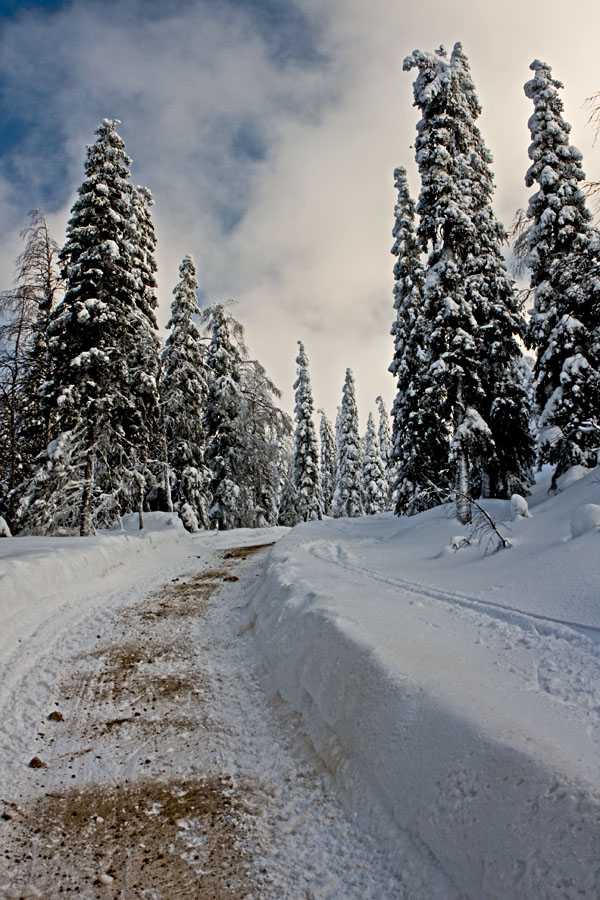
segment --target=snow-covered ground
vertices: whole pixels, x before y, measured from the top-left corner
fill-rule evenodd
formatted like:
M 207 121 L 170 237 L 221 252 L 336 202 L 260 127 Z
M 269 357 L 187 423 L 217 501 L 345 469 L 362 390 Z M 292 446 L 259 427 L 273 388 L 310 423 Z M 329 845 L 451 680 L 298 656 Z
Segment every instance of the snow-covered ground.
M 543 478 L 530 502 L 531 516 L 512 519 L 510 504 L 495 500 L 484 504 L 513 546 L 489 555 L 487 532 L 469 546 L 453 550 L 467 533 L 444 507 L 404 520 L 385 515 L 370 518 L 331 520 L 299 526 L 275 546 L 249 614 L 271 678 L 281 695 L 302 717 L 314 746 L 336 778 L 339 790 L 391 854 L 401 876 L 406 835 L 429 850 L 461 895 L 474 899 L 598 898 L 600 887 L 600 644 L 600 474 L 579 469 L 567 474 L 559 494 L 550 498 Z
M 92 538 L 0 539 L 0 797 L 10 818 L 0 822 L 5 841 L 43 797 L 66 804 L 67 789 L 100 784 L 146 785 L 133 804 L 161 811 L 147 785 L 175 779 L 220 796 L 227 808 L 235 807 L 235 849 L 253 886 L 232 895 L 290 900 L 435 900 L 541 900 L 598 898 L 600 879 L 599 674 L 600 603 L 599 574 L 600 474 L 577 469 L 567 475 L 557 496 L 549 496 L 544 478 L 529 502 L 531 516 L 513 518 L 510 504 L 491 500 L 485 506 L 513 546 L 491 554 L 486 532 L 456 551 L 467 531 L 442 507 L 406 520 L 387 515 L 311 523 L 294 528 L 187 535 L 170 516 L 151 516 L 142 535 L 127 521 L 125 531 Z M 14 846 L 0 858 L 0 896 L 29 887 L 31 896 L 49 897 L 35 855 L 27 866 L 12 866 Z M 189 814 L 174 830 L 188 837 L 184 856 L 207 839 L 204 820 Z M 106 879 L 81 897 L 109 896 L 115 871 L 104 858 Z M 166 690 L 145 701 L 144 680 L 153 685 L 179 684 L 175 697 Z M 227 555 L 228 549 L 278 541 L 246 558 Z M 48 711 L 58 704 L 66 726 L 47 724 Z M 218 839 L 222 855 L 229 841 L 226 817 Z M 35 753 L 47 765 L 34 771 L 26 765 Z M 94 795 L 98 811 L 109 807 L 107 796 Z M 152 897 L 170 896 L 156 883 Z

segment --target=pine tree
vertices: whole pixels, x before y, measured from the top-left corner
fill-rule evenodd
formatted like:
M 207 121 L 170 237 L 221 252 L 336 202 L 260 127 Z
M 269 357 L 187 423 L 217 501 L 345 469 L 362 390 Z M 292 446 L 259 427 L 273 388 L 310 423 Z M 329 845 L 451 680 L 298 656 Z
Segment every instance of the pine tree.
M 244 462 L 243 438 L 239 426 L 242 404 L 241 371 L 242 364 L 241 335 L 236 342 L 235 321 L 227 313 L 223 304 L 216 304 L 210 308 L 211 341 L 208 348 L 206 362 L 209 373 L 208 388 L 204 422 L 206 433 L 205 460 L 210 472 L 211 505 L 209 510 L 210 526 L 223 530 L 242 527 L 244 503 L 242 488 L 240 483 Z
M 392 448 L 390 422 L 390 416 L 387 411 L 385 404 L 382 397 L 378 396 L 376 399 L 379 417 L 378 422 L 378 440 L 381 457 L 387 470 L 390 464 Z
M 417 66 L 419 73 L 414 85 L 415 105 L 421 109 L 422 117 L 417 127 L 416 154 L 422 181 L 422 188 L 417 208 L 420 218 L 418 232 L 421 248 L 429 252 L 427 276 L 424 284 L 423 307 L 426 354 L 423 376 L 429 415 L 437 410 L 439 434 L 436 450 L 445 446 L 446 452 L 433 462 L 440 473 L 436 479 L 439 488 L 448 468 L 448 459 L 453 463 L 453 483 L 458 493 L 457 514 L 462 523 L 470 521 L 469 487 L 469 451 L 481 449 L 470 445 L 470 431 L 459 426 L 472 421 L 470 413 L 482 400 L 482 390 L 478 375 L 476 324 L 466 293 L 460 266 L 462 248 L 473 242 L 473 224 L 470 217 L 469 199 L 458 179 L 459 165 L 457 157 L 463 148 L 457 146 L 456 124 L 453 114 L 453 74 L 451 65 L 441 48 L 436 55 L 416 51 L 404 61 L 405 71 Z
M 490 153 L 484 143 L 476 122 L 481 110 L 462 45 L 457 42 L 451 55 L 456 87 L 456 111 L 453 116 L 460 129 L 458 143 L 463 152 L 457 154 L 459 183 L 469 192 L 474 243 L 463 247 L 461 265 L 464 276 L 466 295 L 477 323 L 480 367 L 479 374 L 484 397 L 478 410 L 489 428 L 491 439 L 486 445 L 483 457 L 475 462 L 470 477 L 472 494 L 508 498 L 513 493 L 527 494 L 534 460 L 534 445 L 529 425 L 531 416 L 523 359 L 519 341 L 525 334 L 526 326 L 512 280 L 508 274 L 501 247 L 507 240 L 505 229 L 495 216 L 492 205 L 494 185 Z
M 394 173 L 394 182 L 398 192 L 393 233 L 395 239 L 391 252 L 397 258 L 394 267 L 394 306 L 397 315 L 391 331 L 394 339 L 394 357 L 389 369 L 397 380 L 397 391 L 392 410 L 392 445 L 391 456 L 394 473 L 392 488 L 396 514 L 414 514 L 439 502 L 430 492 L 432 482 L 443 488 L 448 486 L 449 452 L 449 433 L 440 423 L 438 410 L 431 400 L 432 391 L 428 388 L 425 347 L 426 325 L 423 313 L 423 292 L 425 280 L 425 271 L 420 258 L 420 248 L 414 231 L 415 207 L 409 193 L 405 169 L 399 166 Z
M 320 469 L 323 500 L 323 511 L 325 515 L 331 516 L 337 469 L 337 445 L 333 429 L 323 409 L 318 411 L 321 417 L 320 422 Z
M 206 366 L 200 332 L 194 320 L 199 312 L 196 294 L 197 286 L 196 271 L 192 257 L 187 254 L 179 267 L 180 280 L 174 289 L 170 320 L 167 327 L 170 331 L 161 359 L 160 393 L 163 423 L 166 437 L 169 468 L 173 477 L 173 499 L 174 505 L 188 530 L 197 531 L 199 527 L 208 527 L 208 471 L 204 462 L 204 447 L 205 437 L 203 420 L 207 394 Z
M 369 412 L 365 444 L 365 452 L 362 464 L 362 479 L 364 487 L 364 510 L 367 515 L 371 515 L 382 512 L 387 508 L 389 489 L 384 463 L 381 454 L 379 439 L 375 427 L 373 415 Z
M 313 420 L 313 401 L 308 369 L 308 359 L 302 342 L 298 341 L 299 351 L 296 359 L 297 367 L 297 378 L 294 384 L 295 396 L 295 421 L 294 444 L 291 474 L 291 480 L 294 490 L 294 505 L 298 522 L 322 518 L 323 503 L 319 465 L 319 450 Z
M 530 66 L 535 76 L 525 84 L 525 93 L 534 103 L 534 112 L 528 122 L 532 140 L 529 150 L 531 162 L 525 180 L 528 187 L 537 186 L 537 191 L 530 197 L 527 216 L 530 221 L 527 263 L 531 271 L 531 288 L 534 294 L 534 304 L 527 338 L 529 346 L 537 348 L 537 358 L 534 369 L 534 386 L 540 434 L 539 462 L 556 464 L 553 482 L 570 466 L 576 464 L 595 465 L 599 431 L 590 425 L 597 418 L 600 401 L 599 367 L 600 301 L 599 244 L 581 186 L 584 179 L 581 152 L 569 144 L 570 125 L 563 118 L 563 105 L 558 92 L 562 87 L 547 64 L 535 59 Z
M 52 312 L 47 330 L 50 374 L 46 392 L 54 419 L 46 461 L 37 471 L 22 506 L 23 521 L 28 527 L 40 530 L 78 527 L 81 535 L 89 534 L 94 526 L 112 524 L 122 512 L 131 511 L 132 496 L 141 493 L 139 474 L 139 445 L 132 428 L 141 419 L 132 373 L 141 374 L 136 364 L 130 369 L 132 348 L 144 333 L 140 324 L 141 288 L 136 256 L 141 238 L 137 232 L 134 195 L 124 143 L 116 131 L 117 120 L 105 119 L 97 131 L 98 140 L 87 149 L 86 174 L 68 224 L 66 242 L 60 253 L 66 285 L 65 296 Z
M 393 507 L 393 488 L 395 481 L 395 467 L 392 454 L 393 450 L 391 436 L 390 417 L 382 397 L 378 396 L 376 400 L 378 411 L 378 430 L 377 428 L 379 450 L 384 467 L 387 485 L 387 492 L 385 509 L 390 511 Z
M 16 261 L 15 289 L 3 293 L 0 297 L 0 425 L 0 472 L 0 511 L 14 526 L 20 486 L 31 477 L 36 457 L 45 449 L 49 440 L 49 414 L 43 399 L 43 388 L 48 376 L 46 331 L 49 315 L 61 292 L 62 284 L 57 268 L 58 245 L 51 235 L 43 213 L 39 209 L 29 213 L 30 223 L 20 234 L 25 246 Z
M 161 455 L 163 435 L 158 382 L 159 375 L 160 343 L 157 331 L 156 312 L 158 304 L 156 274 L 157 267 L 155 259 L 156 238 L 150 210 L 154 203 L 151 192 L 146 187 L 137 187 L 132 193 L 132 212 L 130 222 L 131 239 L 136 291 L 135 331 L 130 335 L 130 347 L 127 352 L 129 361 L 130 385 L 129 391 L 135 413 L 132 419 L 128 437 L 135 449 L 135 455 L 139 472 L 137 480 L 145 491 L 151 478 L 151 468 L 158 469 Z M 138 495 L 138 503 L 143 498 Z
M 337 423 L 337 438 L 338 448 L 336 486 L 333 501 L 333 514 L 337 517 L 354 517 L 364 515 L 362 496 L 363 490 L 361 464 L 362 460 L 361 443 L 359 432 L 354 380 L 351 370 L 347 369 L 343 389 L 342 400 Z
M 435 55 L 416 52 L 405 60 L 404 69 L 418 68 L 419 73 L 414 85 L 415 103 L 422 111 L 415 148 L 423 185 L 417 208 L 420 218 L 418 234 L 422 251 L 429 251 L 428 268 L 423 291 L 423 316 L 425 337 L 424 388 L 429 415 L 437 409 L 439 418 L 438 467 L 444 473 L 444 454 L 452 464 L 459 520 L 469 522 L 471 515 L 469 496 L 475 487 L 506 491 L 526 483 L 531 446 L 525 415 L 511 418 L 525 398 L 519 349 L 515 339 L 523 329 L 512 287 L 505 269 L 500 248 L 503 231 L 492 213 L 491 202 L 493 182 L 489 164 L 491 159 L 475 123 L 480 109 L 461 44 L 457 44 L 449 61 L 441 48 Z M 511 391 L 506 405 L 498 401 L 501 389 Z M 508 418 L 512 428 L 508 439 L 503 433 Z M 511 457 L 512 443 L 519 445 L 516 455 Z M 502 340 L 488 341 L 498 331 Z
M 244 523 L 248 527 L 262 527 L 277 524 L 283 474 L 289 469 L 291 424 L 290 417 L 278 408 L 275 401 L 281 397 L 281 393 L 268 376 L 263 366 L 257 360 L 243 359 L 242 364 L 242 403 L 239 420 L 239 425 L 244 441 L 244 466 L 241 476 L 244 494 L 247 498 Z

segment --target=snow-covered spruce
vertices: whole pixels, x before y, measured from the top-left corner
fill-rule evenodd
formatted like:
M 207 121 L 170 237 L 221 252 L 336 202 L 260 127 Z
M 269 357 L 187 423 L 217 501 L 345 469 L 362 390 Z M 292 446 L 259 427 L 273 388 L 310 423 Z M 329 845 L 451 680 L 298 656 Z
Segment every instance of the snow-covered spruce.
M 425 355 L 426 325 L 422 309 L 425 271 L 420 258 L 420 249 L 414 230 L 415 207 L 409 193 L 406 170 L 399 166 L 394 173 L 394 183 L 398 192 L 393 233 L 395 239 L 391 251 L 396 258 L 394 266 L 394 305 L 396 316 L 391 332 L 394 339 L 394 357 L 389 369 L 396 379 L 397 391 L 392 410 L 392 439 L 393 493 L 396 514 L 413 514 L 439 502 L 430 493 L 431 482 L 441 487 L 447 487 L 449 482 L 448 444 L 449 438 L 445 427 L 440 425 L 438 411 L 431 401 L 426 380 Z
M 489 492 L 492 480 L 495 491 L 505 493 L 526 485 L 532 449 L 525 416 L 519 412 L 526 398 L 517 338 L 523 327 L 499 246 L 504 234 L 491 210 L 492 176 L 489 166 L 490 157 L 475 123 L 480 109 L 461 44 L 456 44 L 449 60 L 441 47 L 434 55 L 416 51 L 404 61 L 404 69 L 419 69 L 414 86 L 415 103 L 422 111 L 416 143 L 416 155 L 423 184 L 417 208 L 420 217 L 418 235 L 422 251 L 429 251 L 427 274 L 423 286 L 424 359 L 422 396 L 426 397 L 426 409 L 437 413 L 439 430 L 436 484 L 442 480 L 450 462 L 453 482 L 458 491 L 457 512 L 462 522 L 470 521 L 469 495 L 474 491 Z M 516 409 L 520 414 L 512 423 L 513 432 L 508 445 L 503 432 L 506 418 Z M 497 402 L 501 389 L 510 395 L 507 408 Z M 491 333 L 501 332 L 502 341 L 488 341 Z M 519 452 L 512 458 L 512 443 L 518 444 Z
M 302 342 L 298 340 L 297 378 L 294 384 L 295 396 L 295 425 L 292 464 L 288 484 L 284 491 L 283 509 L 280 513 L 280 524 L 294 525 L 298 522 L 322 518 L 323 504 L 319 463 L 319 449 L 313 419 L 313 402 L 308 367 L 308 359 Z
M 394 466 L 392 458 L 392 449 L 390 415 L 382 397 L 378 396 L 376 399 L 379 417 L 378 422 L 378 436 L 379 448 L 385 471 L 388 484 L 388 495 L 386 508 L 391 508 L 392 489 L 394 474 Z
M 172 501 L 189 531 L 208 526 L 208 471 L 204 462 L 204 439 L 203 412 L 207 394 L 207 379 L 205 358 L 199 330 L 194 320 L 198 313 L 196 271 L 192 257 L 187 254 L 179 267 L 180 280 L 173 291 L 174 298 L 171 307 L 171 317 L 167 327 L 170 331 L 161 359 L 160 396 L 163 424 L 165 434 L 168 464 L 172 481 Z
M 130 160 L 116 128 L 118 121 L 105 119 L 97 131 L 98 140 L 87 149 L 86 174 L 68 224 L 66 242 L 60 254 L 66 285 L 66 295 L 53 311 L 48 328 L 49 380 L 46 391 L 52 410 L 51 442 L 45 459 L 34 476 L 22 505 L 22 523 L 30 529 L 44 531 L 77 527 L 81 535 L 88 535 L 96 525 L 112 525 L 122 513 L 139 508 L 145 484 L 144 468 L 150 451 L 151 433 L 147 423 L 149 408 L 156 400 L 156 361 L 150 357 L 157 344 L 151 334 L 153 327 L 152 245 L 148 223 L 142 230 L 138 194 L 130 183 Z
M 332 426 L 323 409 L 318 411 L 321 417 L 320 422 L 320 462 L 321 482 L 323 501 L 323 510 L 326 515 L 332 515 L 332 506 L 335 487 L 337 466 L 337 445 Z
M 361 467 L 362 456 L 358 422 L 354 380 L 351 370 L 347 368 L 343 389 L 342 400 L 337 423 L 337 442 L 338 446 L 336 484 L 333 501 L 333 516 L 338 517 L 352 517 L 364 515 L 362 474 Z
M 208 387 L 204 420 L 206 435 L 205 461 L 210 471 L 211 504 L 208 515 L 211 526 L 221 529 L 276 524 L 281 486 L 281 471 L 287 466 L 288 438 L 291 429 L 289 417 L 276 407 L 274 399 L 281 395 L 258 361 L 249 359 L 244 340 L 243 329 L 222 304 L 216 304 L 204 312 L 203 317 L 211 332 L 211 338 L 207 353 Z
M 597 419 L 600 402 L 599 368 L 600 356 L 600 243 L 597 232 L 590 225 L 591 218 L 582 189 L 584 177 L 581 152 L 569 143 L 570 125 L 563 119 L 563 104 L 558 92 L 563 85 L 552 76 L 552 69 L 545 63 L 535 59 L 530 66 L 535 76 L 525 84 L 525 94 L 533 101 L 534 111 L 528 122 L 532 141 L 529 148 L 530 165 L 525 180 L 528 187 L 537 186 L 537 190 L 530 198 L 526 217 L 532 222 L 527 233 L 528 248 L 527 263 L 531 271 L 531 288 L 534 294 L 534 304 L 527 338 L 530 346 L 538 349 L 534 371 L 536 403 L 540 436 L 539 461 L 555 464 L 554 481 L 573 464 L 589 465 L 594 463 L 598 437 Z
M 243 441 L 239 428 L 242 402 L 241 383 L 241 366 L 242 360 L 240 344 L 232 333 L 233 321 L 222 304 L 216 304 L 210 309 L 212 335 L 207 354 L 207 366 L 209 373 L 209 382 L 204 419 L 206 434 L 205 460 L 210 472 L 211 505 L 209 511 L 211 528 L 227 529 L 240 527 L 242 523 L 241 471 L 244 463 Z
M 470 489 L 474 496 L 509 498 L 515 492 L 527 493 L 532 480 L 534 444 L 530 429 L 531 413 L 526 375 L 519 340 L 525 334 L 526 324 L 521 312 L 521 304 L 507 271 L 502 249 L 507 240 L 505 229 L 495 216 L 492 205 L 494 187 L 491 155 L 484 143 L 476 121 L 481 111 L 467 60 L 461 45 L 456 43 L 452 56 L 457 101 L 454 119 L 460 129 L 457 135 L 457 144 L 462 151 L 457 158 L 460 163 L 458 177 L 463 188 L 468 185 L 473 225 L 473 242 L 462 247 L 460 267 L 464 274 L 466 294 L 478 327 L 479 375 L 484 398 L 477 408 L 489 428 L 491 441 L 487 441 L 485 454 L 470 471 Z
M 275 525 L 277 521 L 284 474 L 289 471 L 291 454 L 290 439 L 292 428 L 291 418 L 275 404 L 282 394 L 269 377 L 259 361 L 245 358 L 242 362 L 242 390 L 243 402 L 239 422 L 244 436 L 245 454 L 245 466 L 242 474 L 248 503 L 246 524 L 249 528 Z
M 383 511 L 387 508 L 389 489 L 385 467 L 381 454 L 379 439 L 375 427 L 373 415 L 369 412 L 365 442 L 365 451 L 362 464 L 362 474 L 364 497 L 364 510 L 366 515 L 372 515 Z
M 163 467 L 161 460 L 163 445 L 163 433 L 158 382 L 160 355 L 160 342 L 157 332 L 156 310 L 158 306 L 155 251 L 157 243 L 150 210 L 154 203 L 151 192 L 147 188 L 139 186 L 133 191 L 130 228 L 133 263 L 133 273 L 136 283 L 136 300 L 135 331 L 130 340 L 131 348 L 129 352 L 130 390 L 135 412 L 130 428 L 130 440 L 136 447 L 139 493 L 129 505 L 134 506 L 136 501 L 140 507 L 149 489 L 156 488 L 157 481 L 162 479 Z

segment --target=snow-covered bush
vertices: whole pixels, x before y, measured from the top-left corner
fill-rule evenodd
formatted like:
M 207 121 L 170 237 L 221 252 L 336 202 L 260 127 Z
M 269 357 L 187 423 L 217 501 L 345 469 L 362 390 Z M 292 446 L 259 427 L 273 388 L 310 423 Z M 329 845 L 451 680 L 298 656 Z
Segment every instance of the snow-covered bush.
M 596 530 L 600 530 L 600 505 L 591 503 L 583 505 L 575 510 L 571 519 L 571 533 L 573 538 L 579 537 L 589 531 Z

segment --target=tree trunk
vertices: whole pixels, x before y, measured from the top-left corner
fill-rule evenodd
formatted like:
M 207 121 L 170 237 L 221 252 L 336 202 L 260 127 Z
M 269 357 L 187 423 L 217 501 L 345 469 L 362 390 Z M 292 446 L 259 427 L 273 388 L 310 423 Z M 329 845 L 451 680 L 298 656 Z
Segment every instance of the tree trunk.
M 86 464 L 80 514 L 80 536 L 89 536 L 92 531 L 91 504 L 95 463 L 95 442 L 93 439 L 87 453 Z
M 472 520 L 472 513 L 469 489 L 469 474 L 468 455 L 465 448 L 461 446 L 457 452 L 456 465 L 456 503 L 457 517 L 463 525 L 470 524 Z
M 167 441 L 166 436 L 163 432 L 163 478 L 165 495 L 166 499 L 167 511 L 173 512 L 173 505 L 170 484 Z
M 470 497 L 469 468 L 468 450 L 461 440 L 456 449 L 456 466 L 455 477 L 457 518 L 463 525 L 470 524 L 472 520 L 472 511 Z M 455 411 L 455 431 L 459 428 L 463 420 L 465 412 L 464 407 L 462 378 L 458 380 Z

